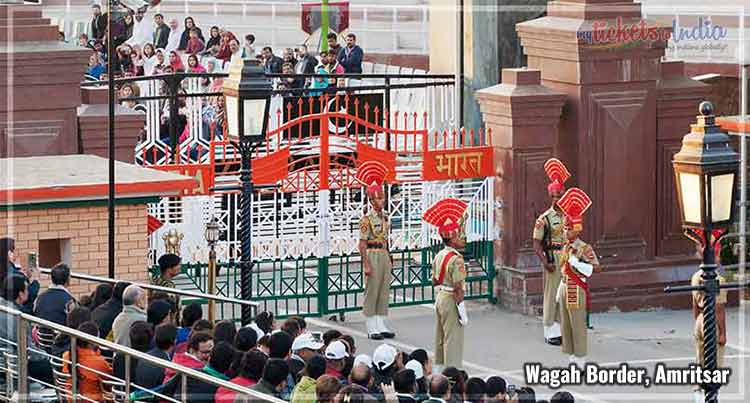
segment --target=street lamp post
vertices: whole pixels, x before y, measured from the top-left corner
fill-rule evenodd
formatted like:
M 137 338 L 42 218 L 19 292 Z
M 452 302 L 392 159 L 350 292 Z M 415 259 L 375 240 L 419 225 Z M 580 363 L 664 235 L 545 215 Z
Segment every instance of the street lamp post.
M 666 293 L 693 291 L 701 291 L 705 293 L 703 310 L 704 355 L 703 360 L 705 370 L 715 370 L 717 366 L 717 346 L 716 297 L 720 289 L 739 288 L 743 286 L 736 284 L 728 284 L 720 285 L 716 274 L 715 247 L 723 234 L 714 231 L 726 229 L 734 221 L 735 192 L 739 160 L 738 155 L 729 145 L 729 138 L 715 122 L 712 103 L 703 101 L 700 105 L 696 124 L 691 124 L 691 132 L 684 137 L 680 151 L 674 155 L 673 164 L 682 224 L 687 236 L 697 242 L 702 250 L 701 276 L 703 284 L 696 286 L 678 286 L 665 288 Z M 704 384 L 705 402 L 717 402 L 719 385 Z
M 206 226 L 204 235 L 209 247 L 208 281 L 208 293 L 212 295 L 216 295 L 216 275 L 217 273 L 215 245 L 219 238 L 219 234 L 220 228 L 215 216 L 211 220 Z M 208 317 L 210 322 L 214 324 L 215 316 L 215 301 L 211 298 L 208 303 Z
M 223 89 L 226 99 L 226 112 L 229 135 L 236 136 L 239 140 L 236 145 L 241 155 L 240 181 L 241 185 L 241 210 L 240 231 L 241 253 L 241 297 L 245 300 L 252 299 L 252 197 L 254 190 L 251 167 L 252 152 L 265 141 L 268 121 L 272 83 L 266 76 L 262 68 L 257 60 L 235 58 L 230 67 L 229 77 L 225 79 Z M 242 306 L 242 325 L 249 324 L 252 320 L 252 311 L 250 306 Z

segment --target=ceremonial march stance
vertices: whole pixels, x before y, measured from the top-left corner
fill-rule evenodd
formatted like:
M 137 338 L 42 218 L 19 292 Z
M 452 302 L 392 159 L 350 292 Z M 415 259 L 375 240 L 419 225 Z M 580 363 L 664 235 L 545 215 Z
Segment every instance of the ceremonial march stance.
M 551 202 L 550 208 L 540 215 L 535 222 L 532 238 L 534 250 L 543 265 L 543 283 L 544 287 L 543 300 L 543 321 L 545 342 L 552 345 L 561 345 L 561 337 L 559 321 L 560 317 L 559 306 L 556 301 L 556 295 L 561 279 L 560 255 L 565 242 L 564 231 L 564 216 L 557 203 L 564 191 L 564 183 L 570 178 L 570 174 L 564 165 L 558 159 L 552 158 L 543 165 L 550 182 L 547 189 Z
M 357 179 L 367 186 L 366 191 L 371 209 L 360 219 L 360 232 L 359 251 L 362 256 L 365 280 L 365 287 L 363 307 L 363 314 L 366 318 L 367 333 L 370 339 L 378 340 L 395 337 L 395 333 L 388 329 L 385 320 L 388 314 L 390 290 L 390 285 L 392 277 L 392 261 L 389 252 L 388 238 L 389 234 L 389 220 L 387 215 L 384 211 L 385 197 L 383 186 L 388 171 L 384 164 L 375 161 L 367 161 L 358 168 Z
M 588 195 L 578 188 L 570 188 L 560 199 L 557 203 L 560 208 L 565 214 L 565 235 L 567 240 L 560 258 L 563 271 L 563 276 L 557 295 L 560 306 L 562 333 L 562 352 L 569 355 L 570 361 L 583 367 L 587 353 L 587 325 L 586 321 L 587 313 L 590 308 L 590 299 L 588 283 L 587 279 L 591 276 L 594 271 L 599 271 L 599 263 L 596 255 L 592 247 L 580 239 L 579 235 L 582 230 L 583 215 L 592 203 Z
M 469 323 L 464 301 L 464 283 L 467 276 L 462 253 L 466 243 L 462 230 L 463 216 L 468 204 L 458 199 L 447 198 L 437 202 L 424 213 L 423 218 L 426 222 L 437 227 L 445 246 L 435 257 L 432 264 L 433 272 L 433 283 L 435 287 L 436 326 L 435 349 L 435 365 L 446 367 L 450 366 L 461 368 L 463 359 L 464 327 Z

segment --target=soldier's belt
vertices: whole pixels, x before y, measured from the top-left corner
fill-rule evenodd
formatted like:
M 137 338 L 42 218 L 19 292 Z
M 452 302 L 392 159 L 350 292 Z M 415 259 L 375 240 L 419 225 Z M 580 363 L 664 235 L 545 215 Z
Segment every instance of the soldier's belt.
M 562 250 L 564 246 L 564 244 L 554 244 L 554 243 L 550 245 L 549 249 L 552 250 Z
M 440 285 L 441 286 L 437 286 L 434 288 L 438 291 L 450 292 L 451 294 L 454 290 L 454 288 L 452 287 Z
M 384 242 L 371 241 L 367 241 L 367 249 L 385 249 L 386 247 L 386 243 Z

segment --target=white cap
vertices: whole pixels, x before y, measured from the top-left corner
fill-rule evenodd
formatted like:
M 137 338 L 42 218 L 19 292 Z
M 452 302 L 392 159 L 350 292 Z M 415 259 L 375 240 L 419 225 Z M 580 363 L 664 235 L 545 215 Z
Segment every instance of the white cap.
M 424 376 L 424 371 L 422 366 L 420 362 L 416 360 L 409 360 L 405 365 L 405 369 L 409 369 L 413 371 L 417 380 L 423 378 Z
M 356 367 L 358 364 L 362 364 L 367 366 L 368 368 L 372 368 L 372 361 L 371 357 L 365 354 L 361 354 L 356 356 L 353 366 Z
M 372 361 L 376 368 L 382 370 L 388 367 L 394 363 L 396 358 L 397 352 L 395 348 L 387 344 L 382 344 L 378 346 L 374 352 Z
M 339 340 L 331 342 L 328 346 L 325 351 L 325 357 L 328 359 L 337 360 L 345 358 L 349 356 L 346 350 L 345 344 Z
M 248 325 L 245 326 L 248 327 L 252 329 L 256 332 L 257 340 L 260 340 L 263 336 L 264 338 L 265 334 L 258 326 L 255 322 L 252 322 Z
M 309 349 L 315 351 L 320 350 L 324 345 L 323 343 L 315 339 L 311 333 L 305 333 L 295 338 L 292 347 L 292 351 L 298 351 L 304 349 Z

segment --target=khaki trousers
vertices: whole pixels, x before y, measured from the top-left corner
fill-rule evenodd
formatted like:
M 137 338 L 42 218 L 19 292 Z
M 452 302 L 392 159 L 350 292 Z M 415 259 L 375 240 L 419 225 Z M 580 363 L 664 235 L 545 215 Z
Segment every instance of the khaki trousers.
M 392 277 L 392 265 L 390 259 L 390 254 L 384 249 L 367 250 L 367 257 L 371 267 L 371 273 L 365 280 L 365 286 L 363 306 L 363 315 L 368 317 L 373 315 L 378 316 L 387 316 L 389 306 L 390 288 Z
M 577 357 L 582 357 L 587 355 L 587 330 L 586 322 L 587 310 L 585 306 L 585 302 L 582 302 L 582 307 L 575 309 L 568 309 L 567 302 L 567 289 L 563 294 L 561 299 L 560 306 L 562 345 L 562 352 L 569 355 L 574 355 Z
M 435 349 L 435 363 L 446 367 L 451 366 L 462 369 L 464 341 L 464 327 L 459 323 L 458 309 L 454 299 L 452 293 L 444 291 L 437 291 L 436 300 L 435 304 L 437 317 L 436 324 Z
M 555 322 L 559 322 L 560 316 L 559 306 L 556 300 L 556 295 L 561 279 L 561 269 L 559 266 L 559 251 L 553 251 L 555 271 L 551 273 L 542 267 L 543 275 L 543 283 L 544 287 L 543 294 L 543 324 L 545 327 L 552 326 Z

